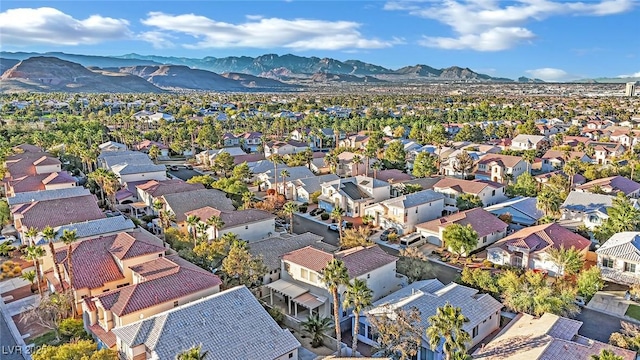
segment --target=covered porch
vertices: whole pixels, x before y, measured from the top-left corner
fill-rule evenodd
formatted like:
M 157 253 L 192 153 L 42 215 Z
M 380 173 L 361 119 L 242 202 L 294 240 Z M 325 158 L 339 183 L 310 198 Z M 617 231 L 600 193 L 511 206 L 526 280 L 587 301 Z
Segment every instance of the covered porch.
M 269 289 L 269 304 L 272 306 L 277 306 L 283 309 L 289 315 L 301 320 L 305 320 L 314 313 L 318 313 L 324 315 L 321 307 L 326 303 L 327 298 L 311 294 L 308 289 L 283 279 L 280 279 L 265 286 Z
M 130 215 L 136 218 L 139 218 L 143 216 L 147 215 L 147 211 L 148 207 L 146 203 L 144 202 L 136 202 L 127 204 L 130 208 Z

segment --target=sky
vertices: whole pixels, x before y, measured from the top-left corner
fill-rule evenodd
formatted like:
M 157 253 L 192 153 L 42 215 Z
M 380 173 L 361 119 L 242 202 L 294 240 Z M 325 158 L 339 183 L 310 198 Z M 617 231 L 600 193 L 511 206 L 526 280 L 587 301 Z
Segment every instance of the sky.
M 453 66 L 468 67 L 477 72 L 512 78 L 524 76 L 554 81 L 601 77 L 640 76 L 640 0 L 584 0 L 580 1 L 540 0 L 501 1 L 495 0 L 417 0 L 365 1 L 355 0 L 333 1 L 292 0 L 234 1 L 137 1 L 133 0 L 17 1 L 3 0 L 0 4 L 0 51 L 46 52 L 57 51 L 76 54 L 105 55 L 141 54 L 201 58 L 207 56 L 256 56 L 269 53 L 324 57 L 342 60 L 355 59 L 395 69 L 408 65 L 423 64 L 438 68 Z

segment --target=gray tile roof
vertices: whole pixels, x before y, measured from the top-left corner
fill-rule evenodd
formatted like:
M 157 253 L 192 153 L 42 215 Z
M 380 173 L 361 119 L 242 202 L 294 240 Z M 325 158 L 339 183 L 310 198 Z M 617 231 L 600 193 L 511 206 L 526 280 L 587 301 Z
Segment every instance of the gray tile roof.
M 84 222 L 66 225 L 59 227 L 56 239 L 58 239 L 62 234 L 64 230 L 77 230 L 77 238 L 86 238 L 111 233 L 131 230 L 135 228 L 133 221 L 121 215 L 121 216 L 110 217 L 101 219 L 92 220 Z M 43 244 L 44 240 L 42 240 Z
M 515 197 L 504 202 L 490 206 L 484 208 L 489 212 L 501 210 L 507 208 L 511 208 L 516 210 L 523 214 L 528 216 L 536 220 L 541 218 L 545 215 L 542 211 L 537 208 L 537 198 L 531 197 Z
M 386 206 L 391 206 L 403 208 L 409 208 L 424 204 L 435 201 L 444 199 L 444 195 L 443 195 L 432 190 L 424 190 L 413 193 L 390 199 L 383 202 Z
M 615 234 L 609 239 L 599 248 L 595 252 L 599 254 L 611 256 L 620 259 L 636 262 L 640 262 L 640 232 L 621 232 Z
M 309 232 L 293 236 L 287 235 L 273 237 L 258 241 L 249 243 L 249 252 L 255 256 L 262 256 L 263 261 L 269 270 L 279 269 L 281 266 L 281 257 L 285 254 L 305 247 L 310 246 L 329 252 L 333 252 L 337 250 L 335 246 L 322 242 L 323 237 Z
M 247 359 L 275 359 L 299 348 L 300 344 L 289 331 L 280 327 L 260 304 L 252 293 L 246 287 L 241 286 L 197 300 L 134 323 L 112 329 L 113 333 L 122 341 L 130 347 L 143 344 L 160 359 L 173 359 L 182 351 L 196 345 L 202 344 L 202 351 L 208 351 L 208 360 Z
M 572 211 L 587 213 L 597 211 L 607 214 L 607 208 L 611 207 L 615 197 L 607 195 L 571 191 L 561 207 L 561 209 L 566 209 Z
M 463 315 L 471 320 L 462 327 L 470 334 L 475 326 L 481 323 L 491 315 L 499 311 L 503 306 L 500 302 L 487 294 L 478 295 L 478 290 L 454 283 L 445 286 L 435 279 L 415 282 L 410 285 L 374 302 L 374 308 L 368 311 L 372 314 L 380 314 L 388 311 L 386 305 L 394 309 L 400 308 L 407 309 L 415 306 L 421 313 L 421 325 L 426 329 L 429 325 L 428 318 L 436 313 L 436 309 L 444 305 L 448 302 L 456 307 L 460 307 Z
M 295 181 L 295 183 L 303 188 L 310 194 L 316 191 L 321 191 L 321 184 L 324 182 L 334 181 L 339 179 L 338 175 L 332 174 L 328 174 L 324 175 L 316 176 L 306 178 L 302 178 Z
M 168 205 L 175 214 L 177 222 L 183 222 L 186 218 L 185 213 L 194 210 L 209 206 L 222 211 L 231 211 L 235 210 L 230 199 L 227 198 L 224 192 L 214 189 L 203 189 L 199 190 L 163 195 L 164 202 Z
M 89 190 L 79 186 L 74 187 L 50 190 L 43 190 L 19 193 L 14 196 L 7 199 L 9 206 L 28 203 L 34 201 L 43 201 L 74 197 L 87 195 L 91 194 Z
M 116 173 L 120 175 L 133 174 L 147 173 L 154 172 L 166 172 L 166 167 L 162 165 L 156 165 L 152 163 L 148 164 L 130 164 L 126 163 L 124 164 L 118 164 L 112 167 L 112 170 Z

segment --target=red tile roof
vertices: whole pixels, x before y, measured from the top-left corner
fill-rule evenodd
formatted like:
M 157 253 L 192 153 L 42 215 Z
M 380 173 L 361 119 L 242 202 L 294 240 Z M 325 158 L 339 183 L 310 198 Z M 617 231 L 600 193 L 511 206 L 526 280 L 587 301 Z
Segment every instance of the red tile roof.
M 57 173 L 59 172 L 49 174 L 47 177 L 42 180 L 42 184 L 47 185 L 61 184 L 76 183 L 76 179 L 68 173 L 64 171 L 61 172 Z
M 23 226 L 27 227 L 34 227 L 41 230 L 47 226 L 55 227 L 75 223 L 104 218 L 105 216 L 98 206 L 94 195 L 85 195 L 76 197 L 34 202 L 20 206 L 14 214 L 14 217 L 18 215 Z
M 436 233 L 450 225 L 457 224 L 464 226 L 469 225 L 478 233 L 479 238 L 490 235 L 494 233 L 506 230 L 509 225 L 502 221 L 496 216 L 481 208 L 476 208 L 464 211 L 463 211 L 434 220 L 416 225 L 417 228 L 424 229 Z
M 224 223 L 223 229 L 234 227 L 243 224 L 247 224 L 259 221 L 275 218 L 275 216 L 267 211 L 256 209 L 249 209 L 233 211 L 221 211 L 209 206 L 207 206 L 202 208 L 190 211 L 185 213 L 186 216 L 194 215 L 200 218 L 204 222 L 212 216 L 219 216 Z
M 511 168 L 518 164 L 522 159 L 521 157 L 517 156 L 506 155 L 498 154 L 487 154 L 479 159 L 478 164 L 488 164 L 492 162 L 496 162 L 507 168 Z
M 148 150 L 154 145 L 155 145 L 160 149 L 167 149 L 169 148 L 165 145 L 161 143 L 153 141 L 146 139 L 135 145 L 136 150 Z
M 460 193 L 479 194 L 484 189 L 490 185 L 490 184 L 478 181 L 465 180 L 461 179 L 447 177 L 439 181 L 434 185 L 434 189 L 445 189 L 450 188 L 455 191 Z
M 135 186 L 144 191 L 153 197 L 156 198 L 160 197 L 166 194 L 169 194 L 185 192 L 196 190 L 205 189 L 204 185 L 200 184 L 190 184 L 182 180 L 178 179 L 171 179 L 162 181 L 152 180 L 142 184 Z
M 43 156 L 33 162 L 33 165 L 38 166 L 56 165 L 60 165 L 61 163 L 59 159 L 49 156 L 43 155 Z
M 249 163 L 252 162 L 256 162 L 261 160 L 265 160 L 264 154 L 260 153 L 258 154 L 252 154 L 240 155 L 234 156 L 234 163 L 235 165 L 239 165 L 245 162 Z
M 332 254 L 315 248 L 310 246 L 305 247 L 283 255 L 282 259 L 296 264 L 316 272 L 320 273 L 328 263 L 334 258 Z
M 567 229 L 556 223 L 546 224 L 525 228 L 495 243 L 492 247 L 502 247 L 510 245 L 527 249 L 531 252 L 535 252 L 544 251 L 552 247 L 557 248 L 563 247 L 567 249 L 573 247 L 580 251 L 588 249 L 591 244 L 591 241 Z

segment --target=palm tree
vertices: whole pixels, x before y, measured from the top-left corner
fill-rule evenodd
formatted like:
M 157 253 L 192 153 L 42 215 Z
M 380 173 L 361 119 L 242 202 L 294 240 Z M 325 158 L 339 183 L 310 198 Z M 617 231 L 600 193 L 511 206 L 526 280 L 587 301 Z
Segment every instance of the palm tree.
M 159 214 L 159 212 L 163 209 L 164 205 L 163 201 L 157 200 L 152 204 L 152 208 L 156 211 L 155 212 Z
M 602 349 L 600 353 L 597 355 L 591 355 L 591 360 L 624 360 L 624 358 L 623 357 L 616 354 L 611 350 L 607 349 Z
M 115 195 L 119 188 L 119 181 L 116 175 L 112 171 L 107 171 L 103 180 L 103 184 L 104 192 L 109 200 L 111 210 L 112 208 L 113 210 L 116 202 Z
M 338 206 L 335 206 L 331 212 L 330 215 L 331 218 L 337 221 L 338 225 L 339 237 L 340 242 L 342 239 L 342 218 L 344 214 L 344 210 Z
M 24 257 L 26 260 L 33 261 L 34 266 L 37 280 L 38 292 L 42 298 L 43 296 L 41 285 L 42 281 L 41 279 L 40 266 L 39 259 L 45 255 L 46 251 L 42 247 L 32 244 L 25 248 L 25 253 Z
M 333 258 L 326 266 L 322 272 L 322 281 L 332 295 L 333 299 L 333 312 L 336 335 L 337 343 L 337 356 L 341 357 L 341 336 L 339 311 L 340 305 L 338 291 L 340 286 L 343 285 L 348 284 L 349 279 L 348 271 L 343 261 Z
M 35 244 L 35 239 L 37 236 L 39 232 L 35 227 L 31 227 L 25 232 L 25 236 L 29 239 L 29 243 L 32 245 Z
M 196 226 L 196 231 L 199 235 L 201 238 L 204 234 L 205 237 L 209 228 L 209 225 L 204 222 L 199 222 Z
M 431 349 L 435 351 L 443 340 L 443 350 L 446 360 L 451 360 L 454 353 L 466 352 L 466 345 L 472 341 L 471 337 L 468 332 L 462 329 L 465 323 L 470 321 L 462 314 L 460 307 L 455 307 L 448 302 L 443 306 L 436 309 L 436 314 L 428 318 L 430 326 L 426 331 L 426 333 Z
M 324 334 L 330 330 L 332 325 L 330 317 L 320 317 L 319 313 L 315 312 L 310 316 L 305 321 L 301 323 L 303 329 L 308 332 L 312 335 L 312 339 L 311 346 L 314 348 L 321 346 L 323 343 L 323 338 Z
M 378 178 L 377 177 L 377 171 L 381 170 L 383 166 L 382 162 L 380 161 L 376 161 L 378 162 L 374 162 L 371 167 L 373 170 L 374 179 Z
M 89 179 L 91 179 L 97 184 L 100 189 L 101 199 L 104 203 L 105 199 L 104 186 L 105 180 L 108 175 L 107 176 L 108 171 L 103 168 L 99 168 L 89 174 L 88 175 Z
M 277 169 L 277 165 L 278 163 L 282 163 L 283 159 L 281 155 L 278 154 L 274 154 L 269 157 L 269 159 L 274 165 L 274 188 L 277 196 L 278 191 L 277 184 L 278 176 Z
M 373 298 L 373 294 L 372 290 L 368 288 L 366 281 L 356 278 L 353 282 L 347 285 L 345 296 L 343 300 L 343 309 L 351 308 L 354 316 L 353 338 L 352 349 L 352 356 L 356 354 L 358 331 L 359 333 L 359 326 L 360 312 L 372 305 Z
M 363 162 L 363 160 L 361 156 L 359 155 L 354 155 L 352 159 L 352 163 L 356 166 L 355 176 L 359 175 L 359 167 Z
M 280 173 L 282 180 L 283 192 L 285 199 L 287 198 L 287 194 L 286 177 L 289 177 L 290 175 L 289 171 L 285 169 L 283 169 Z
M 537 208 L 541 210 L 545 213 L 545 216 L 549 216 L 551 214 L 558 214 L 562 200 L 557 193 L 551 190 L 545 189 L 538 194 L 537 201 Z
M 148 154 L 149 156 L 153 161 L 155 164 L 157 159 L 160 154 L 160 150 L 158 146 L 154 144 L 149 149 Z
M 223 220 L 218 216 L 214 215 L 207 219 L 206 223 L 214 229 L 214 239 L 217 239 L 219 235 L 219 231 L 225 224 Z
M 200 344 L 201 345 L 194 346 L 184 351 L 183 351 L 176 356 L 176 360 L 202 360 L 206 359 L 208 355 L 208 351 L 202 351 L 202 345 Z
M 536 158 L 536 150 L 528 150 L 526 151 L 525 151 L 522 157 L 526 164 L 526 167 L 527 173 L 529 172 L 530 168 L 535 160 Z
M 166 230 L 170 227 L 172 222 L 176 221 L 176 218 L 174 214 L 170 211 L 166 210 L 163 210 L 159 212 L 159 219 L 163 234 L 163 246 L 167 247 L 166 246 Z
M 325 165 L 330 167 L 330 173 L 334 173 L 335 174 L 337 170 L 338 157 L 337 156 L 334 152 L 330 152 L 325 156 L 324 161 Z
M 21 274 L 20 278 L 21 278 L 27 281 L 31 284 L 31 291 L 33 291 L 33 285 L 35 281 L 37 276 L 35 271 L 33 270 L 29 270 L 31 271 L 27 271 Z
M 72 245 L 77 239 L 77 231 L 65 229 L 60 239 L 64 243 L 67 245 L 67 254 L 66 258 L 67 268 L 69 279 L 69 290 L 73 298 L 72 305 L 72 309 L 73 317 L 76 318 L 76 302 L 75 297 L 73 294 L 73 278 L 72 255 Z
M 573 186 L 574 176 L 578 173 L 579 165 L 577 160 L 571 160 L 567 162 L 566 163 L 563 168 L 563 172 L 569 177 L 570 183 L 570 189 L 574 187 Z
M 253 194 L 251 192 L 247 191 L 242 194 L 243 208 L 246 209 L 250 208 L 252 203 L 253 198 Z
M 299 209 L 298 205 L 292 202 L 287 202 L 283 207 L 283 213 L 288 216 L 290 221 L 289 228 L 289 233 L 292 234 L 293 232 L 293 217 L 294 215 Z
M 53 262 L 53 267 L 56 274 L 60 282 L 60 287 L 64 290 L 62 283 L 62 277 L 61 272 L 56 259 L 54 246 L 53 243 L 57 235 L 57 231 L 55 231 L 51 226 L 46 226 L 42 232 L 44 239 L 48 241 L 50 251 Z
M 196 229 L 197 224 L 200 222 L 200 218 L 198 216 L 194 215 L 188 215 L 185 221 L 189 228 L 189 230 L 194 240 L 194 245 L 196 245 L 197 234 Z
M 547 252 L 550 261 L 556 265 L 557 269 L 557 275 L 560 276 L 575 274 L 581 270 L 585 263 L 584 255 L 573 246 L 566 250 L 562 244 L 559 248 L 550 248 Z

